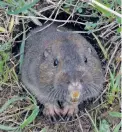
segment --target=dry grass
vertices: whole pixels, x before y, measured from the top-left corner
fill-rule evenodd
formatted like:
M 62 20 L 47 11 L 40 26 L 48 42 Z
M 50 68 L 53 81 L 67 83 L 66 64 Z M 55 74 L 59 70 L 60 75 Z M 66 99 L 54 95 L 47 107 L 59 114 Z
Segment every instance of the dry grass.
M 14 6 L 7 5 L 2 7 L 0 5 L 0 108 L 0 127 L 1 131 L 22 131 L 29 132 L 33 131 L 34 132 L 38 131 L 45 132 L 89 132 L 93 131 L 98 132 L 103 132 L 107 130 L 107 129 L 113 132 L 119 132 L 120 121 L 120 80 L 120 61 L 121 63 L 120 53 L 121 39 L 119 30 L 121 29 L 119 19 L 114 16 L 110 16 L 108 17 L 104 13 L 97 10 L 88 4 L 79 0 L 47 0 L 43 2 L 33 3 L 34 6 L 27 5 L 26 3 L 19 0 L 20 4 L 20 10 L 18 7 L 16 1 Z M 57 121 L 51 122 L 49 117 L 45 117 L 41 114 L 41 110 L 42 106 L 40 108 L 40 112 L 38 113 L 39 110 L 38 105 L 39 105 L 33 97 L 22 84 L 18 77 L 20 77 L 18 71 L 19 67 L 22 62 L 22 57 L 19 59 L 20 56 L 23 52 L 26 34 L 31 27 L 32 21 L 36 25 L 41 25 L 42 20 L 47 21 L 58 22 L 62 24 L 61 27 L 67 23 L 72 23 L 72 26 L 77 25 L 78 29 L 73 32 L 76 33 L 82 33 L 91 43 L 95 43 L 94 45 L 98 53 L 102 63 L 103 68 L 105 72 L 105 76 L 106 80 L 104 90 L 98 98 L 94 101 L 93 106 L 88 108 L 83 112 L 82 111 L 78 114 L 73 117 L 71 121 L 66 121 L 62 118 Z M 120 6 L 117 2 L 113 2 L 110 0 L 107 1 L 109 2 L 104 4 L 113 4 L 113 10 L 120 11 Z M 95 104 L 99 99 L 102 102 L 99 104 Z M 62 12 L 65 12 L 65 16 L 62 18 Z M 4 2 L 11 4 L 6 0 Z M 109 112 L 114 112 L 112 114 Z M 17 45 L 21 45 L 21 47 Z

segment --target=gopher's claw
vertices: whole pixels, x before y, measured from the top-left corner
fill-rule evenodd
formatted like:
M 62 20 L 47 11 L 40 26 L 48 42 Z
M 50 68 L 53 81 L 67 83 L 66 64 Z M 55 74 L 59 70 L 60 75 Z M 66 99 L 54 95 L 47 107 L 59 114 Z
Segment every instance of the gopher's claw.
M 47 115 L 54 116 L 55 114 L 59 115 L 61 112 L 61 110 L 56 106 L 52 104 L 48 104 L 46 105 L 45 106 L 45 115 Z
M 78 112 L 78 105 L 77 104 L 74 104 L 70 105 L 66 105 L 63 110 L 62 113 L 63 115 L 67 115 L 65 114 L 72 116 L 73 114 Z

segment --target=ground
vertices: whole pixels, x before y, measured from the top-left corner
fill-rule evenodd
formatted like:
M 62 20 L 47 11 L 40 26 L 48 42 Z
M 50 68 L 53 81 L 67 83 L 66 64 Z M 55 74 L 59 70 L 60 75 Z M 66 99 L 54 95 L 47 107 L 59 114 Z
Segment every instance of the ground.
M 121 60 L 120 55 L 121 38 L 120 31 L 121 33 L 120 19 L 119 17 L 108 12 L 102 9 L 97 6 L 94 7 L 87 3 L 79 0 L 59 0 L 46 0 L 42 1 L 34 0 L 29 3 L 25 0 L 25 1 L 18 0 L 17 2 L 13 0 L 4 0 L 0 2 L 0 132 L 8 131 L 25 132 L 90 132 L 104 132 L 108 131 L 113 132 L 119 132 L 121 124 L 120 120 L 121 116 L 120 111 L 120 101 L 121 103 L 120 94 L 120 64 Z M 73 28 L 74 32 L 80 33 L 94 46 L 100 58 L 105 77 L 104 90 L 98 98 L 91 101 L 85 102 L 84 110 L 75 115 L 70 119 L 51 119 L 50 117 L 46 117 L 42 114 L 43 106 L 39 104 L 38 100 L 34 97 L 29 92 L 22 83 L 20 77 L 20 73 L 19 68 L 22 64 L 24 47 L 26 35 L 30 29 L 41 25 L 44 21 L 54 21 L 65 24 L 68 23 L 67 25 Z M 113 9 L 117 12 L 120 12 L 121 8 L 119 0 L 118 1 L 104 0 L 104 5 Z

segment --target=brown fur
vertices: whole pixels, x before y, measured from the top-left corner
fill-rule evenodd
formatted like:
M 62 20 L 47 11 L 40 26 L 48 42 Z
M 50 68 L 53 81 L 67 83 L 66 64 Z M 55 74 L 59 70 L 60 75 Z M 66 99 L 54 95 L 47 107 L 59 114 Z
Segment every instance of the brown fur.
M 51 104 L 57 107 L 57 101 L 61 101 L 64 102 L 64 108 L 66 105 L 65 113 L 67 112 L 67 108 L 72 108 L 71 106 L 74 106 L 70 100 L 73 91 L 78 90 L 80 94 L 76 106 L 81 102 L 88 99 L 98 96 L 103 88 L 103 75 L 100 62 L 96 52 L 89 42 L 79 34 L 75 34 L 63 32 L 57 32 L 55 24 L 42 31 L 34 34 L 32 34 L 36 31 L 42 28 L 37 28 L 31 31 L 30 36 L 26 41 L 25 54 L 24 60 L 22 68 L 22 81 L 26 86 L 38 99 L 41 103 L 46 104 Z M 50 113 L 57 110 L 50 105 Z M 57 58 L 58 64 L 57 66 L 53 66 Z M 67 107 L 68 104 L 72 105 Z M 73 112 L 69 110 L 71 114 Z

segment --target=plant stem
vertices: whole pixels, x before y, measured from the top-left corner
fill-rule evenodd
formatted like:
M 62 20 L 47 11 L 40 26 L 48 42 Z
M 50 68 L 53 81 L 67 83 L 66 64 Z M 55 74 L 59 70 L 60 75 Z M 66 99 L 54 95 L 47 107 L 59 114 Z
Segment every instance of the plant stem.
M 90 0 L 91 3 L 95 4 L 100 7 L 106 10 L 119 17 L 122 18 L 122 15 L 115 11 L 107 7 L 100 3 L 95 0 Z

